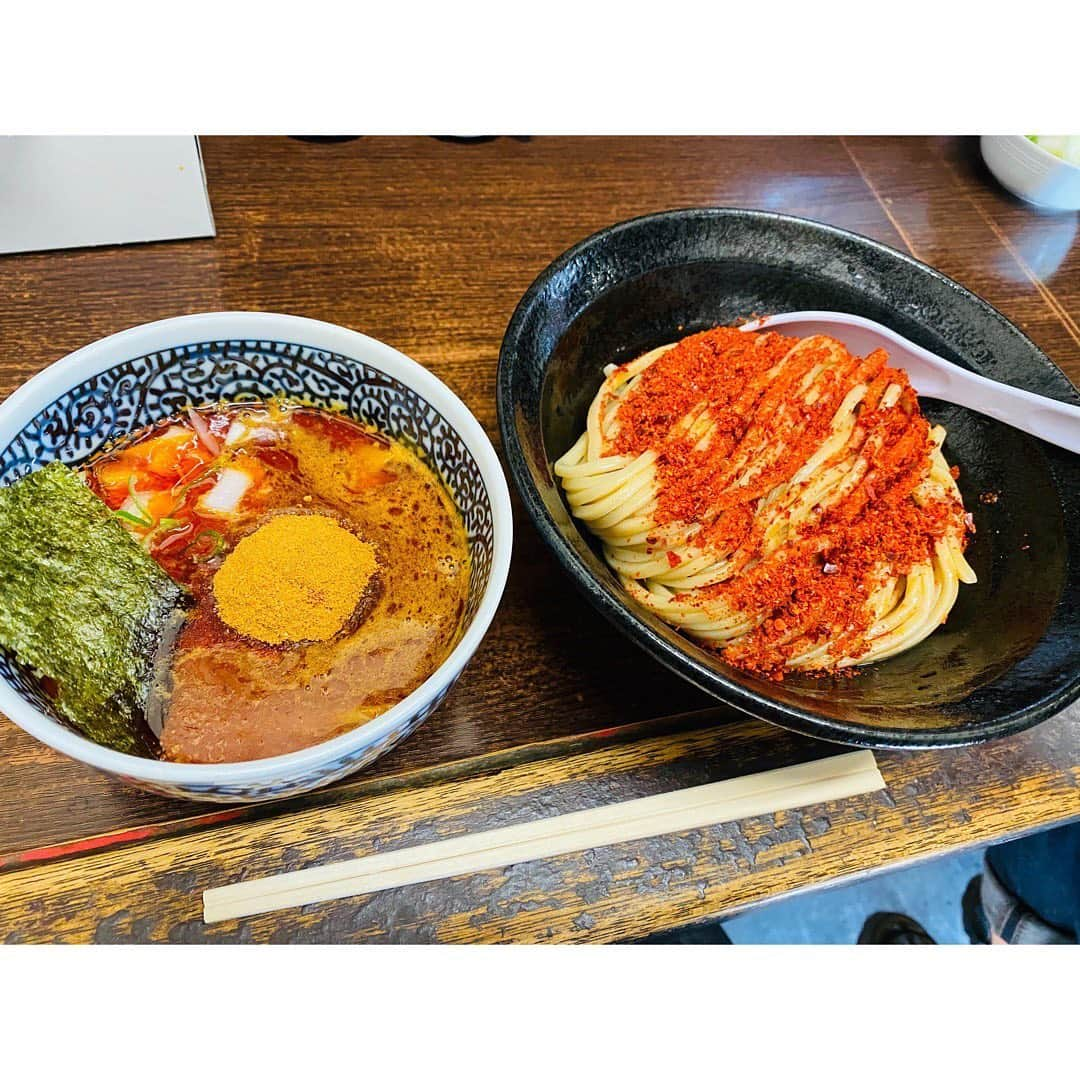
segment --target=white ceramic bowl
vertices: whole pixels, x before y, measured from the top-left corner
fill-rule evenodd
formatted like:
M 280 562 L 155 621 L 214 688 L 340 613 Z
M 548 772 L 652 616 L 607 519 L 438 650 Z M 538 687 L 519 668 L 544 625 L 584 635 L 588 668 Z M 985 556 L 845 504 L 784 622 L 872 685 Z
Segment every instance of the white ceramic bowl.
M 1006 189 L 1023 200 L 1043 208 L 1063 211 L 1080 209 L 1080 167 L 1059 158 L 1023 135 L 985 136 L 980 137 L 980 147 L 983 158 L 991 172 Z
M 304 750 L 257 761 L 214 765 L 179 764 L 127 755 L 89 741 L 57 718 L 33 674 L 0 654 L 0 711 L 37 739 L 72 758 L 142 788 L 162 794 L 216 802 L 252 802 L 279 798 L 320 787 L 367 765 L 413 731 L 442 701 L 487 631 L 505 586 L 512 544 L 512 513 L 503 471 L 488 437 L 468 409 L 438 378 L 393 348 L 352 330 L 302 317 L 268 313 L 222 312 L 186 316 L 143 325 L 97 341 L 56 362 L 28 381 L 0 406 L 0 486 L 55 459 L 76 463 L 112 439 L 184 408 L 253 393 L 261 397 L 282 393 L 314 403 L 343 405 L 347 413 L 415 446 L 443 476 L 466 522 L 474 571 L 462 639 L 436 671 L 415 691 L 381 716 L 347 733 Z

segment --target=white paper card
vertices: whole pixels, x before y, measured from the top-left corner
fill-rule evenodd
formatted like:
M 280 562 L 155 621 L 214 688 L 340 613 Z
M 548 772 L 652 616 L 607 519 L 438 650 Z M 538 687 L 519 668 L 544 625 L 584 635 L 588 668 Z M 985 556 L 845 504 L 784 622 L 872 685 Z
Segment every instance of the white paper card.
M 216 235 L 197 140 L 190 136 L 0 136 L 0 253 L 8 253 L 209 236 Z

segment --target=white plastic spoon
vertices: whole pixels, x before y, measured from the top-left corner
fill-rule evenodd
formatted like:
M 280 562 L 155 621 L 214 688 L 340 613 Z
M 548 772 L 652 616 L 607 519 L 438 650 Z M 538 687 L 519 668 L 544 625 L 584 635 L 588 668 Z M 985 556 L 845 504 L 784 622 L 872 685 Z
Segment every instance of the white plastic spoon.
M 916 393 L 962 406 L 1001 421 L 1074 453 L 1080 453 L 1080 406 L 1066 404 L 976 375 L 924 349 L 883 325 L 863 317 L 837 312 L 808 311 L 779 314 L 745 324 L 741 330 L 776 329 L 798 336 L 821 334 L 835 338 L 857 355 L 864 356 L 879 347 L 889 352 L 891 365 L 906 369 Z

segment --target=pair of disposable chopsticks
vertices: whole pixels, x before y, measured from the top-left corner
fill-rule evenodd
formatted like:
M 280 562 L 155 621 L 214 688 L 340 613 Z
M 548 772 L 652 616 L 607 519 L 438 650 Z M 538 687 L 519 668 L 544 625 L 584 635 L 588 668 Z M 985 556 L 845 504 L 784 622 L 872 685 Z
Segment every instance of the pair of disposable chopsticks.
M 650 796 L 359 858 L 209 889 L 203 893 L 205 923 L 210 923 L 509 866 L 513 864 L 713 825 L 871 792 L 886 787 L 871 752 L 864 750 L 663 794 Z

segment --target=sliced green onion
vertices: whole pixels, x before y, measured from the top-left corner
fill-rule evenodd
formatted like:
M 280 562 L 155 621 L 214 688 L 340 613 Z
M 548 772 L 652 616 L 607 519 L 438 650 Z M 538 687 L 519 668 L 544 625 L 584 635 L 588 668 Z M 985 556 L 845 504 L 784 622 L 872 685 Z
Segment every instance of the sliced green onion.
M 158 521 L 156 526 L 148 532 L 144 538 L 144 545 L 148 548 L 159 541 L 163 536 L 179 528 L 187 528 L 189 524 L 173 517 L 162 517 Z
M 225 550 L 226 544 L 225 540 L 221 533 L 212 529 L 203 529 L 191 542 L 189 549 L 195 548 L 204 538 L 211 540 L 213 545 L 212 549 L 207 553 L 196 553 L 192 555 L 192 561 L 197 562 L 206 562 L 220 554 Z
M 116 517 L 141 527 L 147 527 L 153 523 L 147 517 L 139 517 L 123 510 L 118 510 L 113 512 Z
M 222 466 L 219 464 L 214 464 L 201 471 L 194 479 L 190 480 L 178 489 L 174 486 L 172 493 L 178 500 L 177 507 L 183 501 L 190 489 L 202 482 L 221 470 Z
M 136 507 L 144 519 L 138 523 L 148 527 L 153 525 L 153 520 L 144 503 L 140 501 L 139 496 L 135 488 L 135 475 L 129 475 L 128 488 L 129 496 Z
M 138 494 L 135 487 L 135 476 L 133 472 L 129 477 L 127 486 L 129 495 L 140 510 L 144 509 L 143 504 L 140 502 Z

